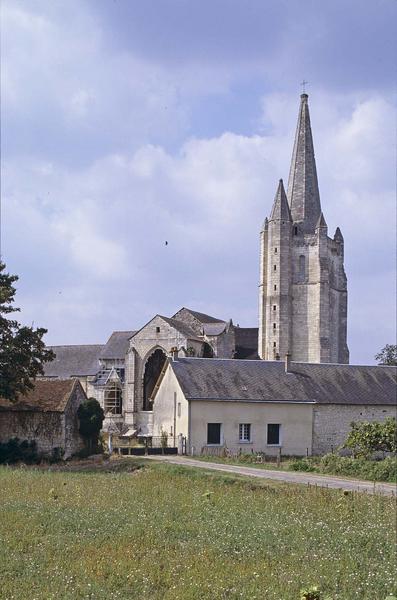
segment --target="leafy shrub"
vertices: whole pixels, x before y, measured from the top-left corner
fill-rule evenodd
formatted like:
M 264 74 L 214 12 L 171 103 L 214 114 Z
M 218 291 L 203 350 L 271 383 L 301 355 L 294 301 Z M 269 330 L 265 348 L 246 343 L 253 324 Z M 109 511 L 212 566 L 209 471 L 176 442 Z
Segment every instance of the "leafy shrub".
M 16 436 L 4 443 L 0 443 L 0 464 L 12 464 L 21 461 L 25 463 L 30 464 L 39 462 L 39 458 L 37 452 L 37 446 L 35 441 L 33 440 L 29 442 L 26 440 L 20 441 Z
M 289 468 L 291 470 L 296 471 L 311 472 L 316 470 L 313 460 L 309 459 L 297 459 L 290 463 Z
M 320 590 L 318 586 L 311 586 L 311 587 L 300 591 L 300 600 L 320 600 L 321 596 L 321 594 Z
M 79 432 L 84 439 L 90 453 L 92 453 L 98 449 L 99 434 L 101 429 L 104 418 L 104 413 L 102 408 L 96 399 L 90 398 L 80 405 L 77 413 L 80 425 L 79 428 Z
M 320 473 L 347 476 L 373 481 L 378 481 L 393 482 L 397 481 L 397 457 L 388 457 L 380 461 L 368 460 L 362 458 L 342 457 L 335 454 L 327 454 L 320 458 L 315 458 L 299 459 L 292 462 L 289 466 L 290 470 L 299 471 L 314 471 Z
M 382 422 L 352 422 L 349 434 L 343 447 L 351 450 L 355 457 L 368 458 L 375 452 L 379 451 L 397 453 L 397 422 L 395 418 L 390 417 Z
M 80 450 L 75 454 L 73 456 L 76 458 L 84 459 L 87 458 L 93 454 L 93 452 L 90 448 L 86 446 Z
M 60 447 L 54 447 L 51 454 L 50 461 L 51 463 L 55 463 L 61 461 L 63 458 L 64 453 L 64 449 Z

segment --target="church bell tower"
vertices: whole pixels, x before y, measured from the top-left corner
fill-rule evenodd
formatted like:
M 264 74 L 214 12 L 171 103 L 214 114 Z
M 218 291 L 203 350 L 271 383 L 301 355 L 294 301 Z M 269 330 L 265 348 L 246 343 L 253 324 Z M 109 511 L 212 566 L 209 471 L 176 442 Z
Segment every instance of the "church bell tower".
M 288 184 L 287 194 L 281 179 L 278 185 L 270 217 L 266 218 L 260 234 L 259 334 L 259 356 L 266 360 L 275 360 L 289 352 L 293 361 L 346 364 L 350 361 L 347 343 L 347 281 L 344 269 L 344 239 L 338 227 L 333 238 L 328 237 L 328 229 L 321 207 L 308 104 L 308 94 L 302 94 Z

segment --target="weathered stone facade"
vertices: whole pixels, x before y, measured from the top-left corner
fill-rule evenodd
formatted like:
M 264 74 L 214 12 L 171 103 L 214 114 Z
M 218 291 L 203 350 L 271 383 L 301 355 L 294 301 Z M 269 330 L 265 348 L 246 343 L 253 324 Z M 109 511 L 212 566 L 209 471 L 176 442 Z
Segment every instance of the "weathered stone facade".
M 352 422 L 373 421 L 382 422 L 388 417 L 392 417 L 396 418 L 396 406 L 386 405 L 356 405 L 352 406 L 344 405 L 330 404 L 328 405 L 314 405 L 313 410 L 313 438 L 312 453 L 315 455 L 323 455 L 335 450 L 344 443 L 350 430 Z
M 149 435 L 152 431 L 153 416 L 150 399 L 159 375 L 167 357 L 171 355 L 173 347 L 186 356 L 207 357 L 215 356 L 233 358 L 235 348 L 234 337 L 234 329 L 232 323 L 223 322 L 204 315 L 203 318 L 211 321 L 206 323 L 195 317 L 195 313 L 184 308 L 170 318 L 157 315 L 130 339 L 130 343 L 126 358 L 126 366 L 124 392 L 125 402 L 123 412 L 124 423 L 142 435 Z M 152 382 L 147 375 L 151 357 L 157 355 L 158 360 L 153 373 Z
M 270 218 L 265 220 L 260 236 L 259 334 L 259 354 L 262 359 L 273 360 L 278 356 L 282 358 L 289 351 L 294 361 L 311 362 L 330 362 L 344 364 L 349 362 L 349 353 L 347 345 L 347 280 L 344 269 L 344 239 L 338 227 L 333 238 L 329 238 L 327 226 L 321 209 L 308 105 L 308 94 L 302 94 L 300 111 L 289 178 L 288 194 L 285 193 L 282 179 L 279 184 Z
M 39 455 L 50 457 L 57 448 L 64 458 L 68 458 L 84 447 L 84 441 L 79 432 L 79 423 L 77 415 L 78 406 L 87 398 L 78 380 L 68 380 L 36 380 L 35 388 L 19 398 L 15 405 L 0 399 L 0 442 L 6 442 L 11 438 L 16 437 L 21 440 L 35 441 Z

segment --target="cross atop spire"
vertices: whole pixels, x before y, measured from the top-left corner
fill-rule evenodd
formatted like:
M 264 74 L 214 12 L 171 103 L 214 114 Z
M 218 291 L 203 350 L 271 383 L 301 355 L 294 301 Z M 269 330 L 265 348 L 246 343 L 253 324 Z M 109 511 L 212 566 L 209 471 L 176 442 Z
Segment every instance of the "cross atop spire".
M 308 104 L 308 95 L 304 92 L 301 96 L 301 102 L 288 183 L 288 192 L 287 194 L 293 222 L 301 222 L 303 231 L 314 232 L 318 220 L 321 212 L 321 208 L 314 152 Z
M 305 94 L 306 92 L 306 86 L 309 82 L 303 79 L 303 81 L 301 83 L 302 89 L 302 93 Z

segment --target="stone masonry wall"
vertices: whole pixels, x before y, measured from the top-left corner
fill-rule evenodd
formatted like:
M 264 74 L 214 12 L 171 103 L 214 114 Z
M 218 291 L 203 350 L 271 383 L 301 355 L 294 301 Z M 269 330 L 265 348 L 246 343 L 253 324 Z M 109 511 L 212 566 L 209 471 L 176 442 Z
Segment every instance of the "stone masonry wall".
M 48 412 L 20 411 L 2 411 L 0 415 L 0 442 L 6 442 L 11 438 L 16 437 L 21 440 L 36 441 L 38 453 L 51 456 L 53 448 L 57 447 L 64 448 L 64 436 L 63 417 L 62 413 Z
M 160 317 L 158 315 L 130 340 L 130 348 L 126 357 L 126 383 L 124 397 L 127 401 L 124 405 L 125 422 L 129 425 L 137 426 L 141 425 L 138 412 L 142 411 L 143 399 L 143 379 L 146 362 L 152 353 L 157 349 L 161 349 L 166 355 L 170 354 L 171 348 L 176 347 L 179 349 L 192 346 L 197 353 L 201 350 L 201 344 L 192 340 L 188 340 L 179 332 Z M 145 434 L 146 423 L 142 422 L 142 430 Z
M 264 358 L 268 360 L 274 360 L 277 354 L 283 359 L 286 353 L 290 350 L 291 310 L 290 279 L 291 258 L 290 251 L 290 241 L 291 225 L 290 221 L 270 220 L 268 228 L 268 245 L 265 257 L 267 263 L 266 268 L 267 278 L 265 308 L 265 317 L 266 323 L 264 327 L 266 337 Z
M 382 421 L 389 417 L 396 417 L 396 408 L 389 405 L 382 406 L 344 405 L 315 405 L 313 412 L 313 439 L 312 452 L 316 455 L 322 455 L 337 449 L 340 445 L 344 443 L 351 428 L 351 421 Z

